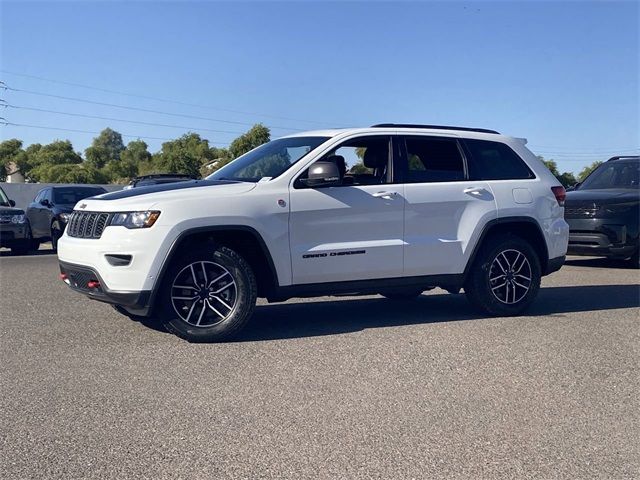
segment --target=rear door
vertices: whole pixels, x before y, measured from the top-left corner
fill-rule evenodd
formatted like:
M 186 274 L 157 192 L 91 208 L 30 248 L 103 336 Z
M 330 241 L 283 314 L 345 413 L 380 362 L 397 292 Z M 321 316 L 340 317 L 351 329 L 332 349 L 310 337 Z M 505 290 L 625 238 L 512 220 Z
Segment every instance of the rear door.
M 402 185 L 392 181 L 392 136 L 373 135 L 346 140 L 321 159 L 337 163 L 343 179 L 341 185 L 321 188 L 308 188 L 295 181 L 290 191 L 290 235 L 293 284 L 302 284 L 401 277 L 403 268 L 404 191 Z
M 470 180 L 467 162 L 462 145 L 456 137 L 425 135 L 404 135 L 401 141 L 402 158 L 398 167 L 404 183 L 405 201 L 404 242 L 404 276 L 455 274 L 463 272 L 472 250 L 481 233 L 482 226 L 496 217 L 496 202 L 488 182 Z

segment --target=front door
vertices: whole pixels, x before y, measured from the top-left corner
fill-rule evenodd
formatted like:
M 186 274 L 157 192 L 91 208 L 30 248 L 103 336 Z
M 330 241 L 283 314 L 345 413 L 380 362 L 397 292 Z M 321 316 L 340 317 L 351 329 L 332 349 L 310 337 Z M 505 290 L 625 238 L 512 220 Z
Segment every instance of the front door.
M 320 160 L 336 162 L 341 173 L 341 185 L 319 188 L 306 188 L 297 180 L 290 190 L 290 241 L 291 245 L 293 284 L 303 284 L 399 277 L 403 274 L 403 233 L 404 193 L 402 184 L 392 184 L 392 147 L 391 136 L 362 136 L 345 141 Z

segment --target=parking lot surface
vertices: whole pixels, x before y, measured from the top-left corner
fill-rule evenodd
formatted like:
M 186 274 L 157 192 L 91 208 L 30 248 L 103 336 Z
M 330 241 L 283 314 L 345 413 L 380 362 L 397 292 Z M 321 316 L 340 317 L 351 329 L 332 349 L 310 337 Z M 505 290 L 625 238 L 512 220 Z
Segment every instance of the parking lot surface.
M 562 270 L 543 280 L 543 289 L 527 316 L 515 318 L 486 318 L 473 313 L 463 295 L 451 295 L 437 289 L 414 301 L 394 302 L 378 297 L 293 300 L 283 304 L 261 305 L 242 339 L 226 344 L 192 344 L 118 314 L 108 306 L 77 295 L 57 279 L 57 257 L 41 250 L 37 256 L 0 258 L 0 476 L 8 478 L 522 478 L 640 478 L 640 272 L 606 260 L 573 258 Z

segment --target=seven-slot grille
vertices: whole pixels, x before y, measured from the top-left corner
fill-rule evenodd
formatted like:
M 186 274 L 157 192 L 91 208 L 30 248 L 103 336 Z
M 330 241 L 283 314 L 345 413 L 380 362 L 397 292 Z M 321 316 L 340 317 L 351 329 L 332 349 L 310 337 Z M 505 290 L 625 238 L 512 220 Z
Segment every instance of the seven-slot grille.
M 72 214 L 67 226 L 67 234 L 72 237 L 86 238 L 99 239 L 108 223 L 110 217 L 110 213 L 84 212 L 74 211 Z

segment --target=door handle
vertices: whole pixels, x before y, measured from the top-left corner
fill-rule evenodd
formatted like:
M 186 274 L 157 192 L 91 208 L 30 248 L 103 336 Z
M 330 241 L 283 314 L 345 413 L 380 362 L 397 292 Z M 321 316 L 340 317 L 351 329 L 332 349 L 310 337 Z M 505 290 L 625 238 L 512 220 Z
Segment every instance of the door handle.
M 389 200 L 397 196 L 399 192 L 391 191 L 381 191 L 379 192 L 373 193 L 372 196 L 376 198 L 380 198 Z
M 463 193 L 468 194 L 475 196 L 479 196 L 485 193 L 486 191 L 487 190 L 482 187 L 470 187 L 463 190 Z

